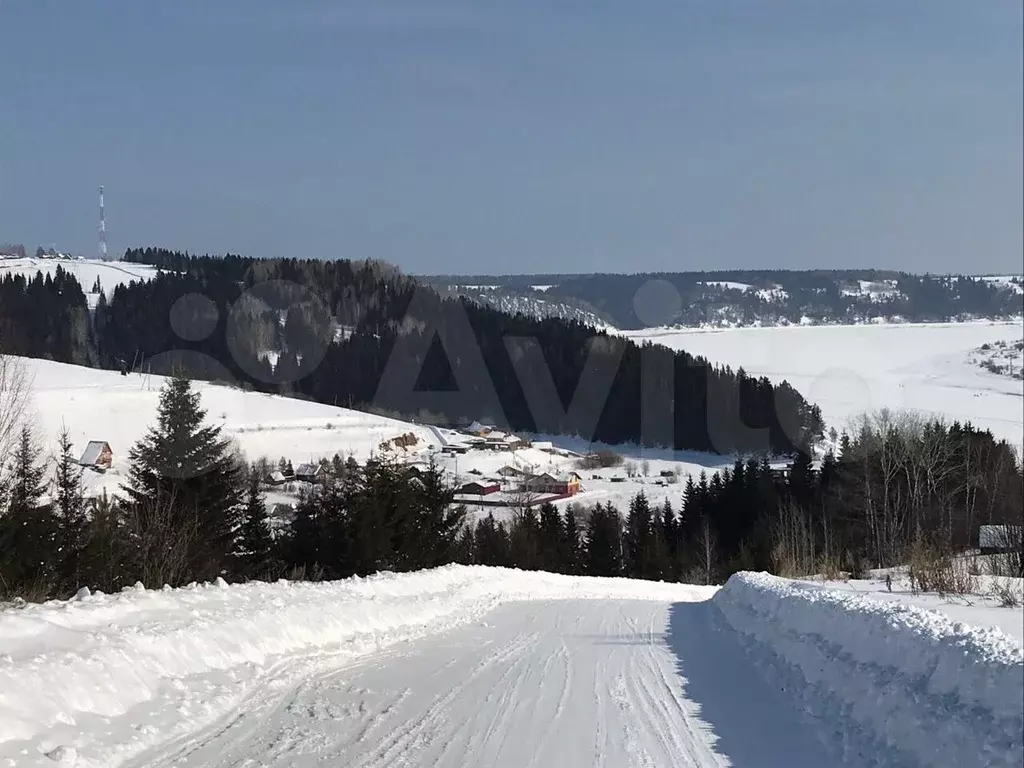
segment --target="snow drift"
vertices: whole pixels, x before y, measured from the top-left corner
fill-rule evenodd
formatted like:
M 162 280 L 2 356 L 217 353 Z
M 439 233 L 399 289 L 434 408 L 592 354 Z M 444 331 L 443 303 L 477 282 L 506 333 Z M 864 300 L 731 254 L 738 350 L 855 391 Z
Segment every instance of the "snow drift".
M 847 751 L 877 754 L 881 765 L 1021 766 L 1024 755 L 1024 647 L 997 629 L 970 628 L 938 613 L 904 605 L 867 600 L 848 593 L 793 582 L 763 574 L 743 573 L 734 575 L 713 599 L 728 625 L 740 633 L 754 662 L 802 705 L 806 713 L 843 742 Z
M 472 621 L 503 602 L 527 599 L 646 599 L 676 601 L 707 599 L 714 589 L 614 579 L 594 579 L 482 567 L 448 566 L 425 572 L 381 575 L 324 583 L 254 583 L 230 586 L 222 582 L 176 589 L 147 590 L 139 586 L 114 595 L 80 593 L 76 599 L 0 610 L 0 758 L 36 754 L 40 765 L 52 765 L 53 754 L 76 754 L 76 764 L 113 765 L 165 739 L 199 728 L 233 707 L 256 685 L 274 685 L 313 672 L 319 662 L 327 669 L 395 644 Z

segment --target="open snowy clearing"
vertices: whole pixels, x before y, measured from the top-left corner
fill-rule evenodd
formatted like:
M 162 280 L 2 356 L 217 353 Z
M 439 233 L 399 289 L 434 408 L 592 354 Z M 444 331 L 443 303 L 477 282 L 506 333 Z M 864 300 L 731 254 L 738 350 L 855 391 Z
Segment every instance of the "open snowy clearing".
M 758 574 L 737 574 L 722 588 L 573 577 L 490 568 L 451 566 L 430 571 L 317 584 L 200 585 L 176 590 L 141 590 L 0 610 L 0 765 L 41 767 L 188 766 L 436 766 L 443 768 L 734 766 L 1005 766 L 1020 765 L 1024 648 L 1001 632 L 958 625 L 942 615 Z
M 820 406 L 827 425 L 840 430 L 861 413 L 883 408 L 913 410 L 963 422 L 968 421 L 1019 447 L 1024 439 L 1024 391 L 1021 381 L 985 371 L 971 361 L 972 352 L 985 343 L 1020 341 L 1024 336 L 1024 324 L 1019 321 L 913 325 L 909 324 L 754 328 L 717 330 L 679 329 L 649 329 L 622 333 L 636 340 L 647 340 L 703 357 L 715 363 L 743 369 L 751 376 L 766 376 L 775 383 L 786 380 L 811 402 Z

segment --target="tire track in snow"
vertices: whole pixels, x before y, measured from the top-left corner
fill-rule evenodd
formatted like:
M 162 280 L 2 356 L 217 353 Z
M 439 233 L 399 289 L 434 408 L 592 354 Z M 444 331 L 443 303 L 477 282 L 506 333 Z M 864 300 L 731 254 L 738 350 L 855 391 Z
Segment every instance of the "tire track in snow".
M 700 664 L 705 656 L 681 658 L 668 643 L 669 604 L 652 601 L 564 601 L 515 602 L 495 609 L 484 624 L 469 625 L 407 645 L 396 651 L 338 670 L 312 670 L 300 680 L 284 675 L 277 691 L 268 691 L 244 704 L 234 716 L 157 759 L 136 763 L 152 768 L 310 768 L 329 765 L 356 768 L 719 768 L 733 764 L 717 743 L 714 725 L 700 718 L 700 703 L 689 698 L 677 665 Z M 801 753 L 802 762 L 792 763 L 787 745 L 764 744 L 766 765 L 824 764 L 813 754 Z M 750 689 L 736 688 L 723 693 L 743 702 Z M 694 627 L 705 644 L 718 642 L 706 628 Z M 738 656 L 728 660 L 738 666 L 745 662 Z

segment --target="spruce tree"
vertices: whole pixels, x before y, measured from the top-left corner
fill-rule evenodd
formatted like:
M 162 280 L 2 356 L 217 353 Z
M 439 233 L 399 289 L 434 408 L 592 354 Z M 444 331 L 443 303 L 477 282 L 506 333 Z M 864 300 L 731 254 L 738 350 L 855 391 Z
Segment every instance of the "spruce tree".
M 652 522 L 652 514 L 646 495 L 641 491 L 633 497 L 630 506 L 624 545 L 625 553 L 625 567 L 626 575 L 632 578 L 654 578 L 656 573 L 654 532 Z
M 189 379 L 175 376 L 161 390 L 156 424 L 131 450 L 129 456 L 131 464 L 126 492 L 138 530 L 134 532 L 152 552 L 183 551 L 184 564 L 175 563 L 174 578 L 209 580 L 222 573 L 230 557 L 234 541 L 234 530 L 243 482 L 240 469 L 218 427 L 204 425 L 205 412 L 200 406 L 200 394 L 192 390 Z
M 662 545 L 661 555 L 664 559 L 662 565 L 662 573 L 664 578 L 673 581 L 678 581 L 681 577 L 682 571 L 680 553 L 680 525 L 670 500 L 666 499 L 662 507 L 660 518 L 660 538 Z
M 82 470 L 78 467 L 73 454 L 73 446 L 66 428 L 60 432 L 58 443 L 58 454 L 55 460 L 53 491 L 53 511 L 59 527 L 58 540 L 60 555 L 60 572 L 68 589 L 75 589 L 80 586 L 82 557 L 85 548 L 88 523 L 82 480 Z
M 566 508 L 564 515 L 563 538 L 565 549 L 565 572 L 569 574 L 580 574 L 582 567 L 582 545 L 579 528 L 577 522 L 574 505 L 570 504 Z
M 566 572 L 567 560 L 566 545 L 562 520 L 556 507 L 551 502 L 545 502 L 540 507 L 539 530 L 539 569 L 551 572 Z
M 46 489 L 44 480 L 45 468 L 39 462 L 40 452 L 30 427 L 24 426 L 21 430 L 10 468 L 10 494 L 7 512 L 0 517 L 0 590 L 10 592 L 12 596 L 49 597 L 58 589 L 56 524 L 48 507 L 43 506 L 41 502 Z
M 259 473 L 254 469 L 250 471 L 247 494 L 239 532 L 237 552 L 243 574 L 251 578 L 266 576 L 272 565 L 274 542 L 260 483 Z
M 40 506 L 40 501 L 46 490 L 45 477 L 45 468 L 39 461 L 41 452 L 30 427 L 24 426 L 21 430 L 10 468 L 11 482 L 9 501 L 9 512 L 14 513 L 32 512 Z
M 621 576 L 623 571 L 622 554 L 622 531 L 621 518 L 617 510 L 610 504 L 603 506 L 599 502 L 593 509 L 588 522 L 586 540 L 586 570 L 588 575 L 597 576 Z
M 489 513 L 486 517 L 479 520 L 475 528 L 474 536 L 476 547 L 476 562 L 481 565 L 498 566 L 507 566 L 511 564 L 509 533 L 507 527 L 502 523 L 495 520 L 493 513 Z

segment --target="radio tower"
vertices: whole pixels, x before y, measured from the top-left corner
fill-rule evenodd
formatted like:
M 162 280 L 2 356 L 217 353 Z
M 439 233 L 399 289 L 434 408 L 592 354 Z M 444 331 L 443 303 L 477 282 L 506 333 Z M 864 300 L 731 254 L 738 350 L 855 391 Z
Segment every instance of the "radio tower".
M 105 223 L 104 190 L 103 186 L 99 186 L 99 193 L 100 214 L 99 227 L 99 251 L 100 259 L 105 261 L 107 257 L 106 228 Z

